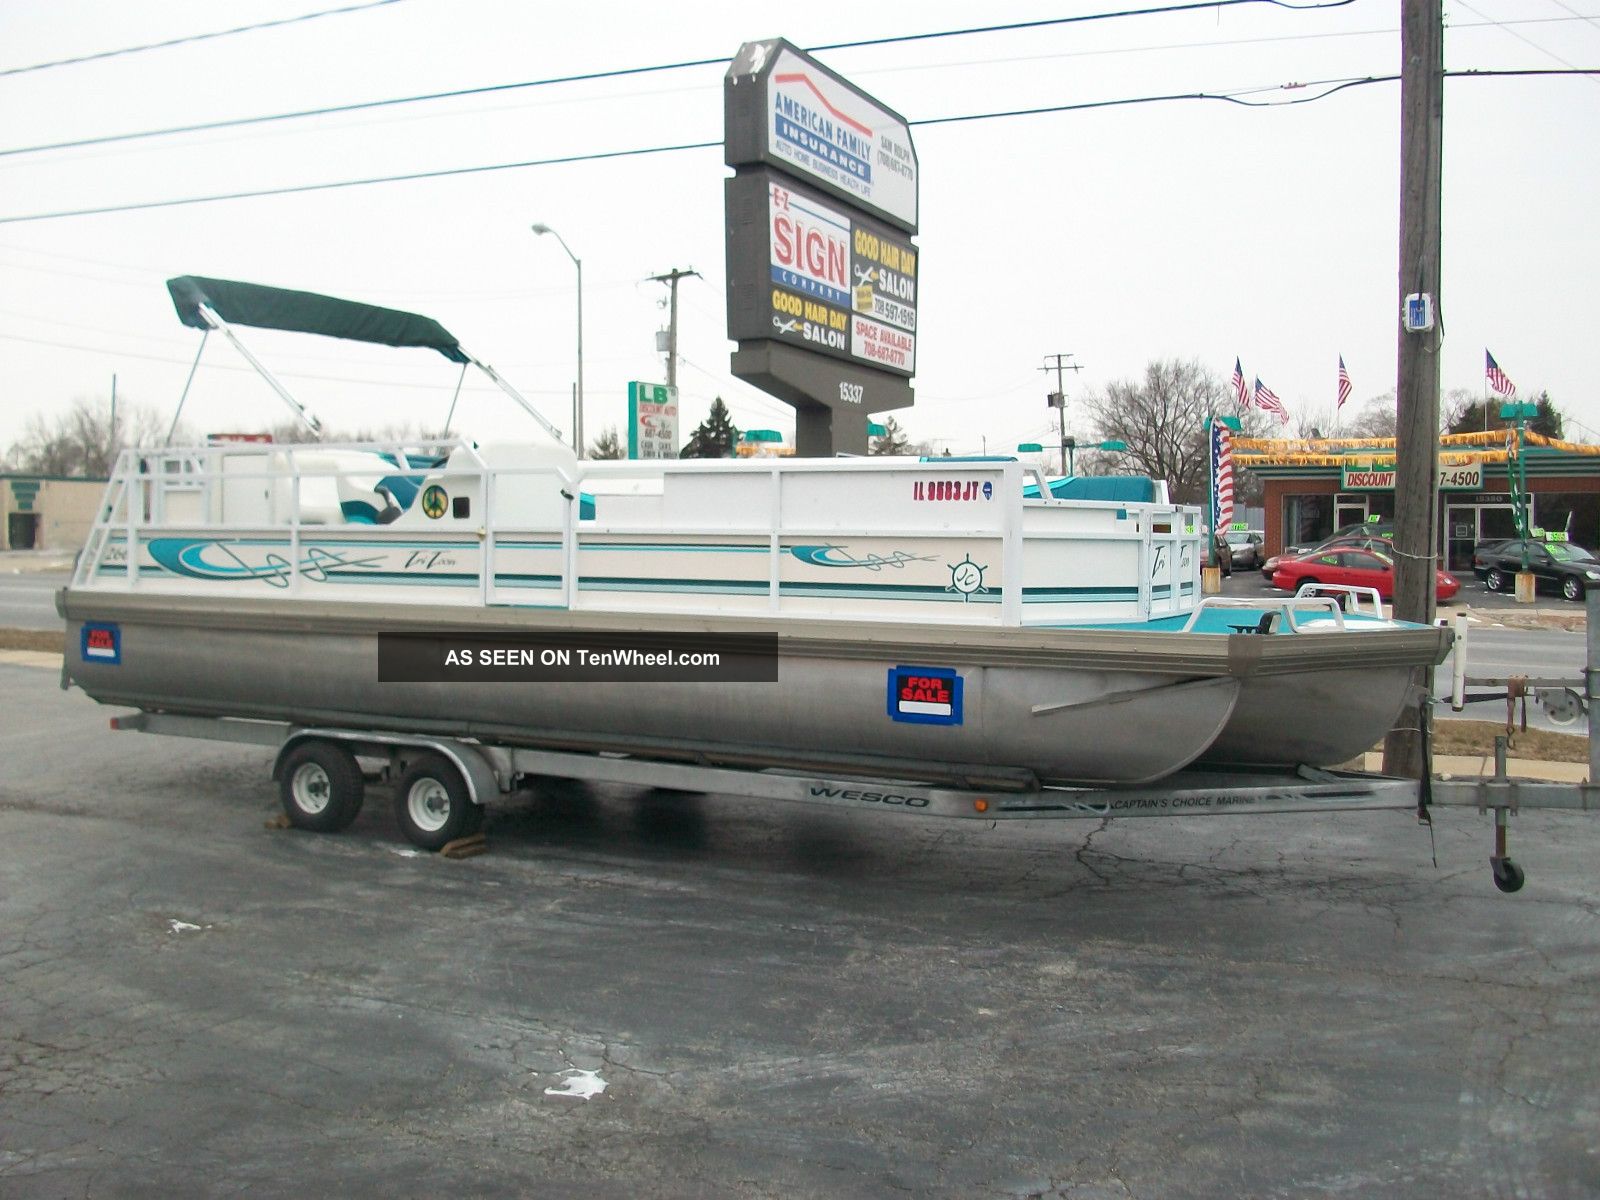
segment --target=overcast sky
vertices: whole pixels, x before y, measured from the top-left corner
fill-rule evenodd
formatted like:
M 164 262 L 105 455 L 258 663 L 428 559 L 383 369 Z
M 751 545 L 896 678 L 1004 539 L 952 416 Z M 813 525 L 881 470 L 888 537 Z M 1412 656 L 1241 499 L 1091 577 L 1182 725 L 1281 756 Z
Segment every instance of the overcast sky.
M 364 101 L 731 56 L 742 42 L 780 35 L 803 47 L 1107 11 L 1108 2 L 803 5 L 408 0 L 217 38 L 31 71 L 18 68 L 331 9 L 335 0 L 128 3 L 122 0 L 9 0 L 0 13 L 0 243 L 0 449 L 19 437 L 28 416 L 110 393 L 171 415 L 201 335 L 178 324 L 163 281 L 194 273 L 322 292 L 432 315 L 568 430 L 576 344 L 575 269 L 554 239 L 531 234 L 533 221 L 555 227 L 584 263 L 586 433 L 623 421 L 628 380 L 664 380 L 655 340 L 666 290 L 645 277 L 677 267 L 701 272 L 679 291 L 685 433 L 721 394 L 741 428 L 794 429 L 789 407 L 728 374 L 721 147 L 171 207 L 19 222 L 35 214 L 721 140 L 721 64 L 84 147 L 14 152 L 47 144 Z M 1069 428 L 1088 435 L 1081 395 L 1166 356 L 1196 357 L 1226 378 L 1237 354 L 1299 416 L 1332 412 L 1340 353 L 1360 402 L 1394 388 L 1397 343 L 1398 83 L 1382 83 L 1283 108 L 1185 100 L 913 128 L 922 170 L 917 405 L 897 416 L 912 435 L 964 453 L 1048 438 L 1044 356 L 1071 352 L 1084 369 L 1067 381 Z M 1445 86 L 1442 386 L 1482 392 L 1486 346 L 1525 395 L 1545 389 L 1586 440 L 1600 440 L 1600 137 L 1600 76 L 1452 80 Z M 1259 3 L 824 52 L 817 57 L 911 121 L 1192 92 L 1225 93 L 1267 105 L 1316 96 L 1328 82 L 1399 71 L 1398 3 L 1358 0 L 1307 12 Z M 337 428 L 441 424 L 457 371 L 439 355 L 243 329 L 242 337 L 312 409 Z M 1600 0 L 1446 0 L 1448 69 L 1600 67 Z M 209 344 L 185 416 L 200 431 L 262 429 L 288 413 L 228 346 Z M 473 385 L 455 424 L 480 439 L 536 435 L 534 423 L 496 392 Z

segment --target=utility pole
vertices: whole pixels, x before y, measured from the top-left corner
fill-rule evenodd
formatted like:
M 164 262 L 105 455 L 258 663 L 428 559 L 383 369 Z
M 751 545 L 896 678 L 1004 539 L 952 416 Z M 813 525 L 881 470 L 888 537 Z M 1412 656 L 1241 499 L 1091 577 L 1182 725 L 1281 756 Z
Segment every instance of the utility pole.
M 1062 371 L 1069 370 L 1079 372 L 1084 368 L 1079 364 L 1065 364 L 1065 359 L 1076 357 L 1070 353 L 1060 353 L 1045 356 L 1046 365 L 1037 369 L 1047 372 L 1053 369 L 1057 376 L 1057 391 L 1047 396 L 1047 405 L 1058 410 L 1060 427 L 1061 473 L 1068 476 L 1069 448 L 1065 425 L 1065 398 Z M 1050 359 L 1055 360 L 1052 367 Z
M 1402 318 L 1398 348 L 1394 613 L 1400 619 L 1431 624 L 1436 608 L 1439 388 L 1442 120 L 1443 80 L 1443 0 L 1403 0 L 1401 22 L 1401 116 L 1402 182 L 1398 293 Z M 1429 718 L 1433 673 L 1431 666 L 1414 671 L 1412 695 L 1384 746 L 1384 772 L 1420 778 L 1431 765 L 1424 754 L 1423 725 Z M 1431 322 L 1421 329 L 1427 298 L 1431 298 Z M 1413 306 L 1407 297 L 1426 298 Z
M 669 322 L 666 352 L 667 356 L 667 387 L 676 388 L 677 337 L 677 286 L 680 279 L 687 277 L 701 278 L 698 272 L 692 269 L 684 270 L 674 269 L 663 274 L 650 276 L 649 280 L 666 285 L 669 289 Z

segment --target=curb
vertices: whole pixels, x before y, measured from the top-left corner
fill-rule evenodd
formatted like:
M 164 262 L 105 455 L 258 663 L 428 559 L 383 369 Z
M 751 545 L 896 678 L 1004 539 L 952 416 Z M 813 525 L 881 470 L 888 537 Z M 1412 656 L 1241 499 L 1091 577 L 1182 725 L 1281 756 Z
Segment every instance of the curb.
M 1565 783 L 1588 783 L 1589 770 L 1586 763 L 1556 762 L 1508 758 L 1506 768 L 1507 776 L 1513 778 Z M 1433 758 L 1435 776 L 1447 779 L 1468 779 L 1491 778 L 1494 773 L 1493 756 L 1444 755 Z M 1363 769 L 1368 772 L 1382 773 L 1382 752 L 1368 752 L 1363 758 Z
M 59 672 L 63 666 L 63 655 L 42 651 L 14 650 L 0 650 L 0 665 L 19 666 L 53 670 Z

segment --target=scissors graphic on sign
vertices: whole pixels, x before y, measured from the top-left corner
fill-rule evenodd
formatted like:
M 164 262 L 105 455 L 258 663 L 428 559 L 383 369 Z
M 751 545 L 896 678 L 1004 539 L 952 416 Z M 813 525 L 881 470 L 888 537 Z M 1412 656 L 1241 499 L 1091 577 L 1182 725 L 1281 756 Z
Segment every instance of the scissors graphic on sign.
M 775 328 L 781 333 L 791 333 L 797 331 L 799 327 L 799 322 L 793 318 L 786 319 L 773 315 L 772 322 Z

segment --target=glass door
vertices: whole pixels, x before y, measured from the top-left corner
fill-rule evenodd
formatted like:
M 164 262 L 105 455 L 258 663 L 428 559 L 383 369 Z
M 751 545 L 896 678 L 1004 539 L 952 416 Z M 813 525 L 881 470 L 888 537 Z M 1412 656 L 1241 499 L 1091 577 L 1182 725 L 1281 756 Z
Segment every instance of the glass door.
M 1445 524 L 1446 556 L 1445 561 L 1446 569 L 1455 572 L 1471 571 L 1473 548 L 1478 540 L 1479 507 L 1472 505 L 1449 505 L 1446 509 Z
M 1340 530 L 1348 526 L 1365 523 L 1369 514 L 1367 500 L 1363 497 L 1354 497 L 1348 494 L 1340 494 L 1335 497 L 1334 520 L 1334 531 Z

